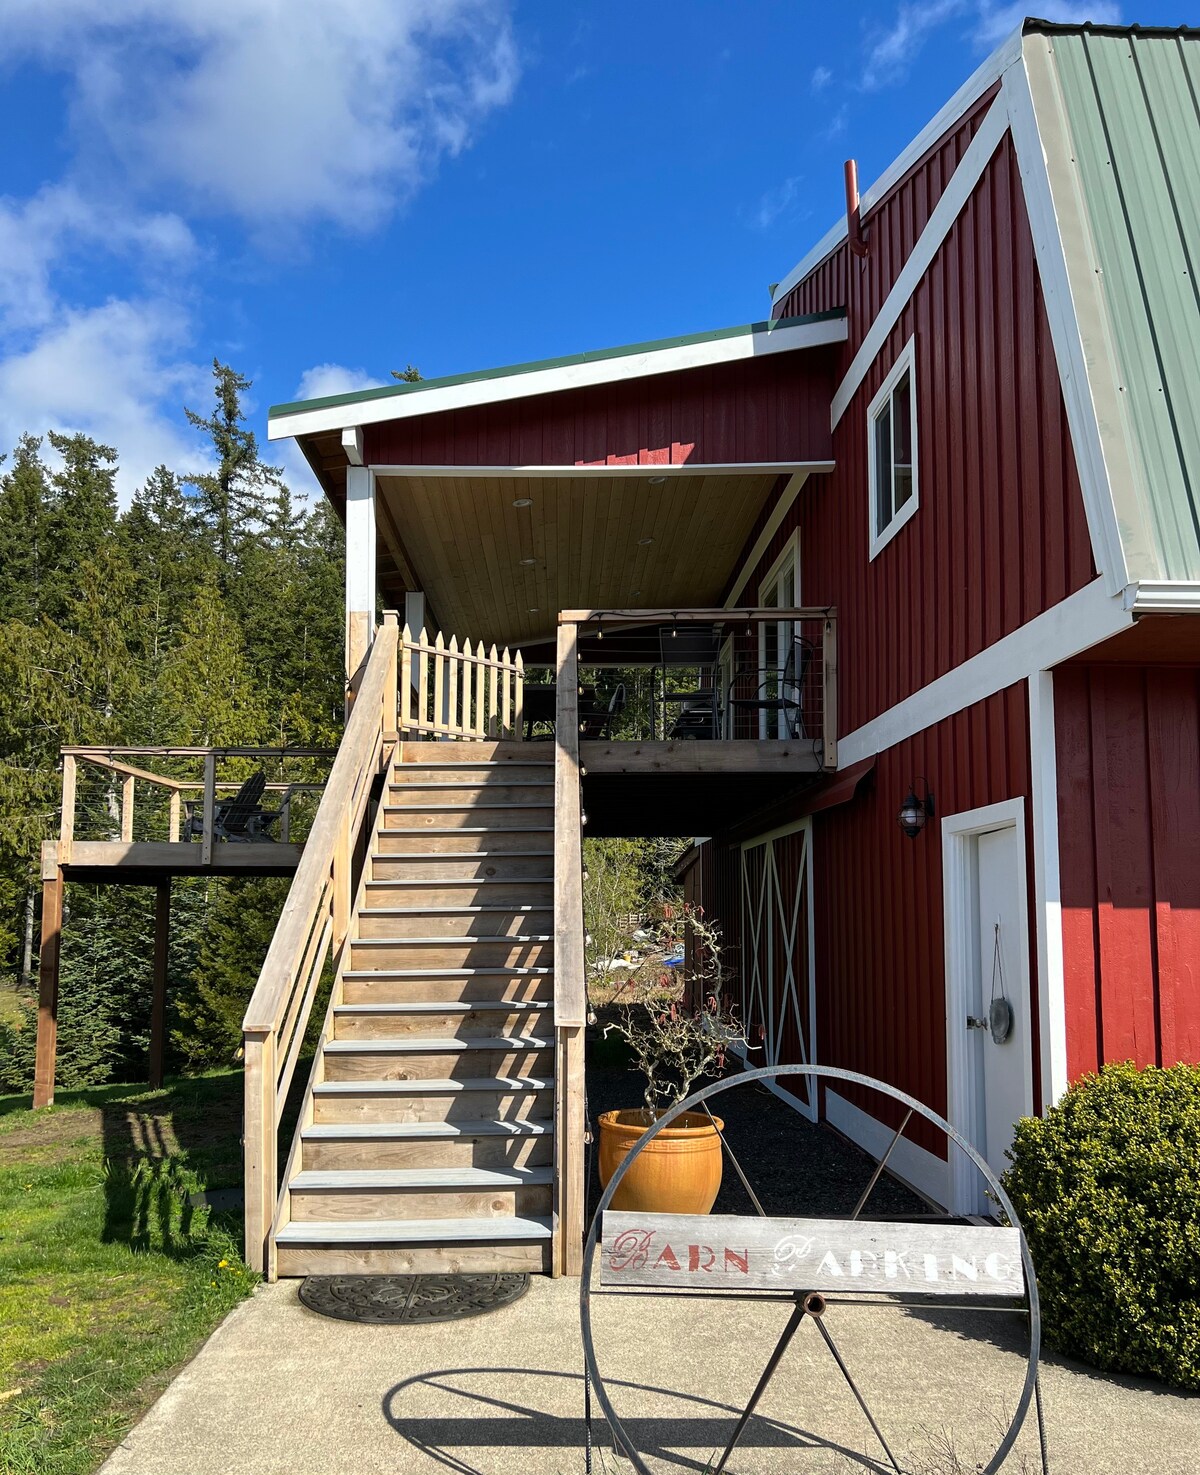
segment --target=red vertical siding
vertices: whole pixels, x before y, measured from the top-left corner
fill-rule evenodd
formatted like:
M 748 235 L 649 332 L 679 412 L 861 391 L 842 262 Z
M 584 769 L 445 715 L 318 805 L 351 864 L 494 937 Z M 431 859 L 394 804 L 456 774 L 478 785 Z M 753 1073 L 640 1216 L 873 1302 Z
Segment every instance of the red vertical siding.
M 1200 668 L 1105 665 L 1066 667 L 1055 675 L 1055 698 L 1068 1071 L 1072 1079 L 1106 1061 L 1131 1059 L 1142 1064 L 1200 1060 L 1200 793 Z
M 1032 854 L 1027 687 L 1021 682 L 879 754 L 873 776 L 850 803 L 814 815 L 812 845 L 818 1060 L 891 1081 L 943 1114 L 946 1108 L 945 999 L 942 851 L 939 822 L 935 819 L 915 841 L 899 830 L 894 817 L 914 776 L 924 776 L 934 794 L 939 817 L 1019 796 L 1026 800 L 1026 853 Z M 744 967 L 736 850 L 716 838 L 713 870 L 704 904 L 720 918 L 731 968 Z M 1031 1037 L 1023 1043 L 1034 1063 L 1035 1105 L 1039 1095 L 1039 1059 L 1034 910 L 1031 867 L 1028 888 L 1031 948 L 1029 964 Z M 919 1128 L 912 1137 L 933 1153 L 944 1151 L 939 1134 Z M 855 1104 L 886 1120 L 879 1098 L 863 1096 Z
M 746 597 L 756 597 L 758 582 L 795 528 L 800 527 L 802 601 L 811 604 L 836 603 L 840 611 L 840 729 L 848 733 L 1061 600 L 1094 578 L 1089 535 L 1014 151 L 1006 136 L 834 432 L 835 472 L 809 481 L 751 575 Z M 872 562 L 869 558 L 867 411 L 871 399 L 910 336 L 916 341 L 919 510 Z M 850 263 L 850 353 L 877 313 L 912 239 L 942 189 L 974 127 L 965 123 L 886 202 L 889 269 L 876 263 L 877 236 L 866 265 Z M 847 269 L 830 259 L 814 273 L 833 283 Z M 792 294 L 797 311 L 808 308 L 805 283 Z M 824 301 L 832 287 L 822 286 L 811 299 Z

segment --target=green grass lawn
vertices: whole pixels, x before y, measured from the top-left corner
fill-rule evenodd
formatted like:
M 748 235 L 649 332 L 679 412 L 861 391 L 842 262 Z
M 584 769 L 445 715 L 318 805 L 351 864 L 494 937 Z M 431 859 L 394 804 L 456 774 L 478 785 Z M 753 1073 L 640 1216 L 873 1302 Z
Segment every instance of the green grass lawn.
M 55 1107 L 33 1115 L 26 1097 L 0 1097 L 0 1472 L 9 1475 L 84 1475 L 94 1469 L 230 1308 L 247 1294 L 254 1280 L 240 1258 L 241 1216 L 189 1204 L 190 1194 L 240 1184 L 241 1071 L 172 1081 L 159 1093 L 136 1086 L 113 1086 L 61 1093 Z

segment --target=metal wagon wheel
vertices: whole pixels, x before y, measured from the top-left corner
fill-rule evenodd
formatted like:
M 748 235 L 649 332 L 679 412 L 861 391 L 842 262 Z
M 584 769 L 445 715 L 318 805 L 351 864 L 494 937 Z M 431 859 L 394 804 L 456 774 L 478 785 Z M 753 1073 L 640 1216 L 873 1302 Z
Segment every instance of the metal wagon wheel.
M 825 1310 L 840 1304 L 868 1305 L 891 1310 L 919 1309 L 932 1305 L 938 1310 L 969 1309 L 980 1314 L 1028 1314 L 1029 1346 L 1024 1379 L 1013 1415 L 983 1475 L 995 1475 L 1012 1449 L 1036 1396 L 1041 1327 L 1036 1277 L 1025 1234 L 1009 1197 L 980 1154 L 944 1119 L 917 1099 L 876 1078 L 834 1067 L 800 1064 L 761 1067 L 725 1078 L 699 1090 L 664 1113 L 620 1162 L 596 1206 L 586 1242 L 580 1286 L 580 1313 L 586 1372 L 617 1444 L 638 1475 L 655 1475 L 631 1442 L 611 1402 L 596 1356 L 592 1329 L 591 1282 L 603 1217 L 627 1172 L 650 1141 L 683 1113 L 700 1109 L 710 1115 L 708 1100 L 738 1086 L 793 1076 L 864 1086 L 900 1104 L 906 1111 L 847 1222 L 858 1221 L 895 1148 L 915 1114 L 932 1124 L 975 1165 L 1012 1227 L 1019 1232 L 1026 1305 L 996 1307 L 975 1304 L 969 1308 L 915 1300 L 903 1293 L 847 1296 L 745 1291 L 736 1293 L 746 1299 L 794 1301 L 794 1309 L 711 1475 L 723 1471 L 802 1319 L 811 1318 L 894 1471 L 904 1474 L 824 1322 Z M 722 1145 L 759 1215 L 767 1217 L 742 1169 L 722 1134 Z M 655 1294 L 698 1300 L 709 1299 L 703 1290 L 659 1290 Z M 1047 1468 L 1039 1399 L 1038 1421 L 1043 1471 Z

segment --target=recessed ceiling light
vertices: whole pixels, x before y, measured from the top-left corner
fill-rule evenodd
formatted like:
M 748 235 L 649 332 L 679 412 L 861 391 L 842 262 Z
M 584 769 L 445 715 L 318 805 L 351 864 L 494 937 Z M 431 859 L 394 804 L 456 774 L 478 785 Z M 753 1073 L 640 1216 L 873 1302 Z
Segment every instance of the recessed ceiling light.
M 642 592 L 639 588 L 638 590 L 631 591 L 631 597 L 639 597 Z
M 524 558 L 519 560 L 520 566 L 534 566 L 536 563 L 536 559 L 532 558 Z
M 638 540 L 638 546 L 648 546 L 652 544 L 654 540 L 652 537 L 647 537 Z
M 539 612 L 539 607 L 528 607 L 528 612 L 535 613 Z
M 524 508 L 532 505 L 533 499 L 528 497 L 522 497 L 513 500 L 512 505 L 515 508 Z
M 649 478 L 648 484 L 652 486 L 660 485 L 665 483 L 666 477 L 662 475 L 658 475 Z

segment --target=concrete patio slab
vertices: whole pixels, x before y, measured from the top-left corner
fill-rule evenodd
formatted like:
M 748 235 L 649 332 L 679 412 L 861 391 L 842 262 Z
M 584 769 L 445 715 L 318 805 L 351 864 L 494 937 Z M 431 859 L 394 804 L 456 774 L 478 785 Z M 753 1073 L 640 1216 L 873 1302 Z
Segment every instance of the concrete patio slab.
M 583 1380 L 577 1282 L 537 1278 L 525 1298 L 490 1315 L 443 1325 L 361 1326 L 320 1318 L 299 1304 L 296 1281 L 261 1287 L 224 1322 L 102 1468 L 102 1475 L 419 1475 L 450 1469 L 464 1475 L 573 1475 L 584 1470 Z M 958 1475 L 990 1457 L 1024 1375 L 1020 1327 L 1012 1314 L 907 1312 L 873 1307 L 831 1306 L 825 1322 L 904 1471 Z M 618 1413 L 653 1470 L 700 1471 L 725 1442 L 789 1313 L 779 1304 L 603 1295 L 594 1299 L 597 1353 Z M 1200 1464 L 1200 1399 L 1049 1359 L 1042 1374 L 1051 1470 L 1059 1475 L 1180 1475 Z M 797 1474 L 891 1469 L 818 1333 L 802 1325 L 728 1469 L 737 1475 L 784 1471 Z M 1019 1475 L 1041 1469 L 1032 1416 L 1004 1470 Z M 595 1470 L 628 1472 L 599 1416 Z

